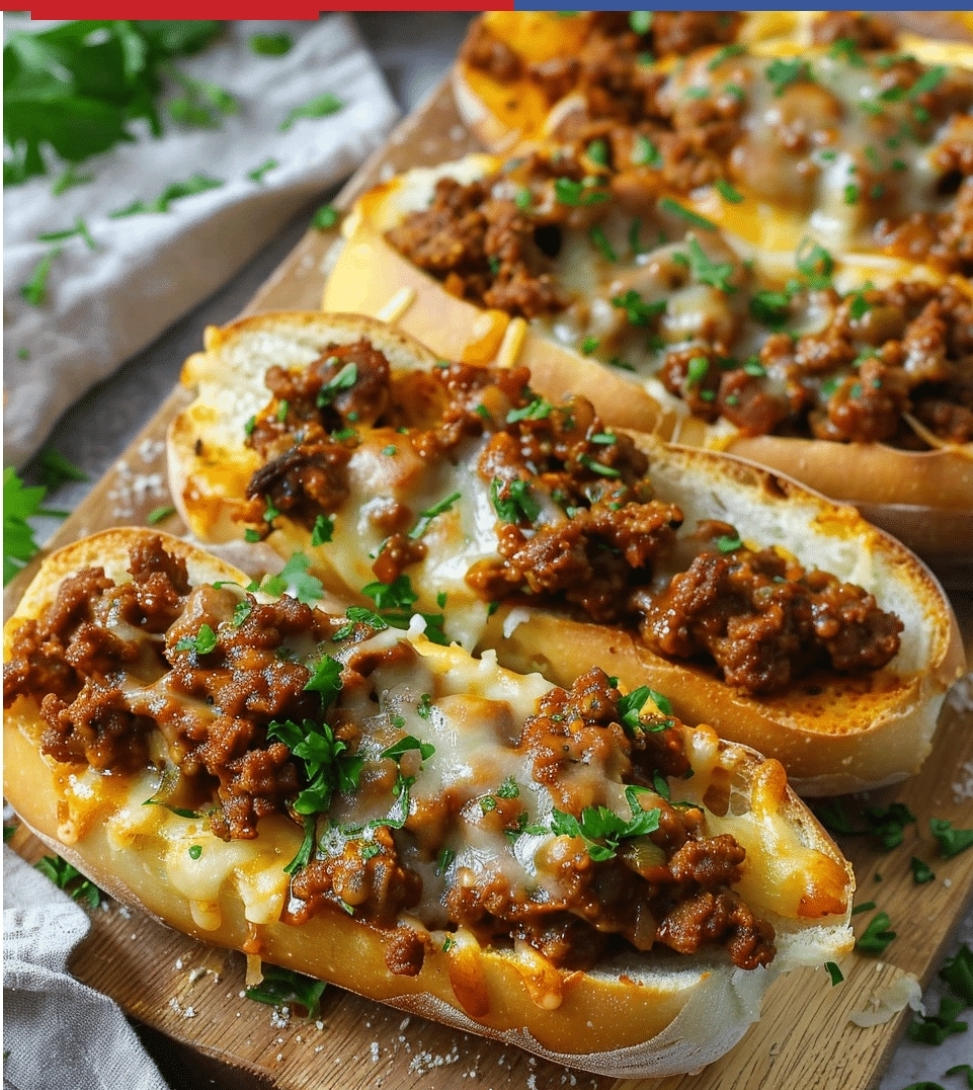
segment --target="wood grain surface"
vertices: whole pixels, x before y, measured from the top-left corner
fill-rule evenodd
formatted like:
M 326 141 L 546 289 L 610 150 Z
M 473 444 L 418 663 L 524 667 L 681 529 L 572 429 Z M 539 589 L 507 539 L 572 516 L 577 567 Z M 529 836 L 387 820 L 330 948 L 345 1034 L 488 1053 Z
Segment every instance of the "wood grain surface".
M 835 988 L 824 971 L 801 970 L 777 981 L 765 1000 L 763 1018 L 730 1055 L 696 1075 L 657 1081 L 619 1081 L 570 1071 L 520 1052 L 394 1012 L 333 988 L 326 991 L 318 1021 L 288 1018 L 243 997 L 244 961 L 242 956 L 197 943 L 113 902 L 93 914 L 93 929 L 70 964 L 79 979 L 114 997 L 131 1017 L 195 1051 L 242 1070 L 222 1079 L 219 1066 L 205 1067 L 207 1085 L 276 1086 L 286 1090 L 381 1087 L 432 1090 L 471 1086 L 541 1090 L 578 1086 L 604 1090 L 748 1090 L 765 1085 L 780 1090 L 867 1090 L 875 1086 L 911 1014 L 907 1010 L 878 1026 L 862 1030 L 848 1021 L 851 1012 L 871 1009 L 885 991 L 907 972 L 925 984 L 941 960 L 947 940 L 973 894 L 973 850 L 950 860 L 939 859 L 929 829 L 929 817 L 949 818 L 957 827 L 973 827 L 973 681 L 968 677 L 957 686 L 945 707 L 933 753 L 920 774 L 904 784 L 852 801 L 850 807 L 905 802 L 917 817 L 899 848 L 884 854 L 867 838 L 842 838 L 841 845 L 856 867 L 859 902 L 871 901 L 890 915 L 897 937 L 879 960 L 852 953 L 841 966 L 846 981 Z M 164 471 L 163 442 L 168 421 L 189 398 L 178 389 L 62 528 L 52 545 L 62 544 L 107 526 L 144 524 L 149 504 L 139 501 L 138 478 Z M 363 168 L 338 199 L 344 208 L 359 189 L 404 167 L 459 157 L 474 146 L 460 124 L 446 86 L 394 132 L 386 148 Z M 335 234 L 311 231 L 253 301 L 248 311 L 317 307 L 324 278 L 324 261 Z M 973 596 L 954 597 L 969 652 L 973 650 Z M 929 885 L 915 886 L 909 865 L 912 855 L 931 863 L 937 878 Z M 23 830 L 12 840 L 15 848 L 32 860 L 44 850 Z M 11 608 L 37 563 L 10 585 L 5 603 Z M 159 527 L 175 534 L 184 530 L 174 515 Z M 862 931 L 874 913 L 856 916 L 856 931 Z

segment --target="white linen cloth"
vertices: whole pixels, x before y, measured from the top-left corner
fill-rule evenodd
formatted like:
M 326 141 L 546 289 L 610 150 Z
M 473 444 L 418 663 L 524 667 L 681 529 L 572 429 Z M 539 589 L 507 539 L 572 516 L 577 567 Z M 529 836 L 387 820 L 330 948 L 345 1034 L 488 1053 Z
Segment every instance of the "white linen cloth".
M 3 854 L 3 911 L 4 925 L 3 996 L 3 1088 L 11 1090 L 167 1090 L 167 1086 L 113 1000 L 72 978 L 66 970 L 67 957 L 92 926 L 86 912 L 53 884 L 4 845 Z
M 231 91 L 239 104 L 239 113 L 224 118 L 220 130 L 188 128 L 165 119 L 165 135 L 157 140 L 146 135 L 78 165 L 77 173 L 95 175 L 95 181 L 53 196 L 50 189 L 60 170 L 4 190 L 4 464 L 20 466 L 40 447 L 58 416 L 73 402 L 229 278 L 303 206 L 347 175 L 379 144 L 399 112 L 350 16 L 336 13 L 315 23 L 229 22 L 220 39 L 196 57 L 177 60 L 178 69 Z M 82 216 L 99 248 L 93 252 L 80 236 L 65 240 L 50 270 L 46 302 L 35 308 L 19 291 L 54 244 L 37 241 L 38 234 L 71 228 Z M 184 182 L 198 172 L 223 181 L 223 186 L 172 202 L 169 211 L 110 219 L 109 214 L 140 200 L 150 203 L 174 182 Z M 345 105 L 329 117 L 299 119 L 285 132 L 279 131 L 289 112 L 330 91 Z M 249 48 L 249 36 L 286 31 L 296 40 L 292 51 L 282 56 L 259 56 Z M 246 176 L 271 158 L 280 163 L 257 182 Z

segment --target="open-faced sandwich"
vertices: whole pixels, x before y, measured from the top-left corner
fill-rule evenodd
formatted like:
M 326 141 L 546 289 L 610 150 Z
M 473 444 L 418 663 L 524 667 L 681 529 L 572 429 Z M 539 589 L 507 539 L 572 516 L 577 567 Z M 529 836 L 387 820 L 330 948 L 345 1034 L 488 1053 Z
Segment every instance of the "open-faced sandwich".
M 448 364 L 397 330 L 358 316 L 287 313 L 249 318 L 206 333 L 206 350 L 188 359 L 182 378 L 198 398 L 174 420 L 168 441 L 172 497 L 194 533 L 203 541 L 265 540 L 300 571 L 309 566 L 332 592 L 356 598 L 359 617 L 404 625 L 416 610 L 426 615 L 427 635 L 474 650 L 495 649 L 502 664 L 568 685 L 596 661 L 632 690 L 647 685 L 667 693 L 681 720 L 711 723 L 721 734 L 780 759 L 804 792 L 838 792 L 895 781 L 915 770 L 927 752 L 942 698 L 961 667 L 962 653 L 950 608 L 937 584 L 914 556 L 856 514 L 767 471 L 714 452 L 669 447 L 654 438 L 606 427 L 583 396 L 553 402 L 534 393 L 527 369 Z
M 832 249 L 868 249 L 940 263 L 948 269 L 970 272 L 973 200 L 970 160 L 973 90 L 973 24 L 958 15 L 946 30 L 967 37 L 962 43 L 904 34 L 883 17 L 854 12 L 782 13 L 684 12 L 582 13 L 576 19 L 530 13 L 492 13 L 475 22 L 454 74 L 459 111 L 491 150 L 507 150 L 522 139 L 550 141 L 576 154 L 594 155 L 628 185 L 643 185 L 647 179 L 761 249 L 793 250 L 806 234 Z
M 242 572 L 183 542 L 147 531 L 112 530 L 74 544 L 48 558 L 4 631 L 4 793 L 35 833 L 110 893 L 191 935 L 324 979 L 385 1003 L 526 1048 L 561 1063 L 615 1076 L 663 1076 L 695 1070 L 726 1052 L 759 1015 L 760 997 L 779 971 L 833 960 L 851 948 L 852 869 L 791 790 L 779 763 L 676 720 L 662 695 L 643 688 L 624 694 L 602 670 L 589 668 L 566 689 L 501 669 L 490 654 L 478 660 L 423 638 L 420 623 L 403 632 L 358 614 L 333 615 L 317 607 L 322 585 L 312 578 L 277 577 L 254 589 Z
M 573 393 L 589 397 L 605 423 L 651 431 L 682 443 L 724 449 L 792 475 L 830 496 L 868 506 L 868 515 L 935 559 L 964 557 L 973 527 L 973 290 L 967 277 L 876 254 L 840 254 L 806 238 L 786 258 L 752 250 L 664 191 L 653 173 L 627 179 L 609 169 L 604 158 L 543 148 L 509 159 L 479 156 L 398 176 L 363 196 L 345 223 L 346 236 L 325 288 L 324 309 L 386 317 L 448 359 L 528 366 L 534 388 L 553 401 Z

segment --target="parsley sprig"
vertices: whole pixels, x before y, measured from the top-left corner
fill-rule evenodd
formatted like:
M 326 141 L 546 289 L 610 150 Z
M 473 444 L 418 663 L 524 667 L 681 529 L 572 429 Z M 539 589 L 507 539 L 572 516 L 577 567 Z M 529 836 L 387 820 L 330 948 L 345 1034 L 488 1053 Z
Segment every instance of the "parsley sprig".
M 327 986 L 327 983 L 281 967 L 263 964 L 263 979 L 260 984 L 247 988 L 246 993 L 247 998 L 262 1003 L 275 1006 L 286 1006 L 298 1005 L 304 1009 L 309 1020 L 319 1017 L 321 998 Z
M 85 901 L 92 910 L 100 906 L 104 894 L 98 887 L 71 864 L 58 855 L 43 856 L 35 865 L 36 869 L 50 879 L 59 888 L 68 893 L 75 901 Z
M 604 806 L 584 807 L 580 818 L 555 808 L 552 812 L 551 830 L 555 835 L 577 837 L 583 839 L 589 855 L 594 861 L 606 861 L 616 857 L 621 840 L 646 835 L 658 829 L 661 813 L 658 808 L 643 810 L 638 796 L 645 790 L 631 785 L 624 791 L 632 812 L 632 819 L 626 820 Z

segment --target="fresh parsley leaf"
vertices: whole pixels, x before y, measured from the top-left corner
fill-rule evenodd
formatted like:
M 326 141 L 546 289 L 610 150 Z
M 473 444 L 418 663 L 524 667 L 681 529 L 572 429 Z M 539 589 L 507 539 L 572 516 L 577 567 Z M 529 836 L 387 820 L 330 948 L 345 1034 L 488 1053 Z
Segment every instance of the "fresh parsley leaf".
M 426 762 L 435 752 L 435 746 L 430 743 L 425 743 L 411 735 L 408 735 L 384 750 L 380 756 L 394 761 L 398 764 L 406 753 L 413 751 L 419 751 L 421 760 Z
M 715 183 L 715 187 L 720 194 L 727 202 L 735 204 L 743 202 L 744 196 L 737 190 L 732 185 L 729 181 L 723 178 L 718 178 Z
M 601 184 L 598 178 L 587 176 L 580 181 L 562 177 L 555 180 L 554 191 L 556 202 L 570 206 L 586 206 L 605 201 L 610 200 L 610 193 L 596 188 Z
M 831 254 L 818 244 L 804 238 L 798 249 L 796 257 L 796 266 L 809 287 L 814 290 L 829 288 L 832 283 L 832 276 L 834 269 L 834 260 Z
M 450 510 L 453 506 L 462 496 L 461 492 L 457 491 L 421 513 L 416 525 L 409 532 L 408 537 L 416 541 L 422 537 L 435 517 Z
M 40 453 L 39 460 L 42 480 L 46 488 L 52 490 L 69 481 L 90 481 L 89 475 L 69 461 L 66 457 L 51 447 L 44 447 Z
M 729 44 L 720 48 L 709 62 L 707 66 L 709 71 L 714 71 L 727 60 L 733 57 L 746 54 L 746 48 L 739 44 Z
M 519 787 L 513 775 L 505 779 L 497 789 L 495 793 L 497 798 L 507 799 L 519 797 L 520 793 Z
M 327 92 L 306 103 L 291 110 L 280 127 L 281 132 L 288 132 L 298 120 L 306 118 L 313 119 L 331 116 L 344 108 L 344 102 L 331 92 Z
M 939 977 L 948 985 L 955 994 L 965 1001 L 967 1006 L 973 1006 L 973 952 L 968 945 L 964 943 L 953 957 L 947 958 L 942 969 L 939 973 Z
M 750 300 L 749 306 L 750 314 L 755 320 L 772 329 L 778 329 L 783 326 L 789 317 L 791 301 L 791 295 L 788 291 L 758 290 Z
M 658 203 L 659 209 L 677 216 L 694 226 L 706 230 L 713 231 L 717 229 L 715 224 L 711 221 L 686 208 L 671 198 L 663 196 Z
M 8 843 L 13 837 L 19 829 L 19 824 L 15 823 L 3 823 L 3 843 Z
M 323 584 L 315 577 L 308 574 L 310 560 L 301 552 L 295 552 L 287 562 L 281 572 L 265 580 L 259 589 L 266 593 L 278 596 L 286 594 L 307 605 L 311 605 L 324 596 Z
M 334 523 L 332 519 L 324 514 L 319 514 L 316 518 L 311 537 L 311 546 L 318 547 L 333 540 Z
M 692 276 L 696 281 L 716 288 L 726 294 L 733 294 L 737 288 L 729 281 L 734 272 L 734 265 L 732 261 L 723 262 L 711 261 L 697 240 L 693 237 L 688 243 L 688 255 L 680 252 L 673 255 L 673 260 L 688 267 Z
M 868 823 L 869 830 L 877 839 L 882 850 L 890 851 L 903 842 L 905 825 L 916 823 L 916 818 L 903 803 L 895 802 L 886 807 L 869 807 L 864 809 L 864 815 Z
M 540 420 L 547 419 L 553 410 L 553 406 L 550 402 L 543 398 L 535 396 L 526 406 L 516 409 L 509 410 L 506 419 L 506 423 L 511 424 L 524 420 Z
M 190 651 L 200 655 L 208 654 L 215 650 L 218 641 L 217 634 L 210 625 L 203 623 L 195 636 L 185 636 L 177 642 L 174 649 L 178 652 Z
M 239 106 L 234 96 L 224 89 L 208 81 L 189 76 L 172 66 L 166 66 L 166 73 L 182 87 L 185 94 L 168 102 L 169 115 L 175 122 L 202 128 L 219 128 L 223 117 L 239 113 Z
M 80 237 L 91 250 L 98 250 L 98 245 L 92 236 L 84 218 L 78 216 L 73 227 L 65 229 L 42 233 L 37 236 L 38 241 L 47 242 L 54 242 L 63 241 L 75 237 Z
M 91 183 L 95 176 L 92 174 L 80 174 L 76 172 L 73 166 L 69 166 L 52 185 L 51 189 L 52 195 L 59 196 L 68 190 L 75 187 Z
M 738 534 L 732 536 L 723 535 L 718 538 L 716 543 L 719 551 L 724 554 L 728 554 L 734 552 L 742 547 L 743 543 Z
M 40 505 L 45 494 L 44 487 L 25 487 L 13 468 L 4 468 L 3 485 L 4 532 L 3 537 L 3 580 L 5 586 L 21 568 L 40 550 L 34 538 L 34 532 L 27 520 L 34 515 L 40 513 Z
M 313 217 L 311 222 L 311 226 L 322 231 L 331 229 L 337 224 L 340 218 L 340 211 L 332 204 L 328 203 L 318 208 Z
M 667 305 L 666 299 L 646 303 L 639 292 L 634 289 L 630 289 L 622 295 L 613 297 L 610 301 L 614 307 L 624 310 L 629 324 L 638 327 L 647 327 L 657 317 L 665 312 Z
M 314 979 L 291 970 L 264 963 L 263 968 L 263 979 L 260 984 L 246 988 L 246 998 L 262 1003 L 275 1006 L 298 1006 L 305 1009 L 307 1019 L 317 1019 L 320 1013 L 320 1000 L 327 986 L 326 982 Z
M 766 77 L 773 86 L 775 96 L 781 96 L 785 89 L 793 83 L 813 81 L 813 76 L 810 65 L 807 61 L 798 58 L 786 59 L 776 57 L 765 70 Z
M 53 263 L 61 252 L 60 247 L 55 247 L 42 257 L 34 269 L 29 280 L 20 289 L 20 293 L 30 305 L 38 307 L 43 305 L 46 299 L 48 280 Z
M 618 256 L 612 247 L 602 227 L 597 224 L 589 229 L 589 237 L 592 243 L 607 261 L 614 263 L 618 262 Z
M 71 864 L 56 855 L 43 857 L 35 864 L 35 868 L 51 880 L 58 888 L 68 892 L 75 901 L 86 901 L 91 910 L 98 908 L 104 895 L 102 891 Z
M 661 720 L 652 715 L 644 722 L 641 713 L 647 700 L 651 699 L 663 716 L 671 717 L 673 712 L 671 702 L 662 694 L 647 686 L 641 686 L 619 698 L 618 711 L 621 721 L 633 734 L 638 731 L 657 732 L 672 726 L 672 718 L 666 718 Z
M 896 937 L 897 933 L 890 929 L 890 917 L 884 911 L 876 914 L 856 942 L 855 947 L 862 953 L 870 955 L 877 955 L 883 953 L 888 946 Z
M 935 874 L 927 863 L 913 856 L 910 862 L 914 883 L 918 885 L 930 882 L 935 879 Z
M 268 158 L 259 166 L 247 172 L 247 178 L 256 183 L 263 183 L 266 174 L 278 167 L 279 163 L 276 159 Z
M 589 143 L 586 148 L 586 153 L 589 158 L 598 165 L 604 167 L 608 165 L 609 161 L 609 150 L 607 142 L 601 138 L 596 138 Z
M 941 1045 L 949 1036 L 965 1032 L 968 1028 L 968 1024 L 956 1018 L 964 1009 L 964 1001 L 945 996 L 940 999 L 938 1014 L 928 1016 L 916 1013 L 906 1031 L 908 1039 L 915 1042 L 933 1045 Z
M 109 213 L 109 218 L 116 219 L 138 214 L 159 213 L 168 213 L 172 202 L 196 195 L 222 186 L 224 181 L 197 172 L 184 182 L 176 182 L 169 185 L 158 198 L 150 202 L 137 201 L 122 209 Z
M 449 848 L 444 848 L 441 852 L 439 856 L 435 872 L 437 877 L 445 874 L 449 867 L 455 859 L 456 854 L 454 850 Z
M 331 405 L 340 392 L 353 388 L 358 379 L 358 369 L 356 363 L 346 363 L 335 376 L 321 387 L 317 395 L 316 402 L 318 409 Z
M 374 601 L 379 611 L 410 610 L 412 605 L 418 600 L 418 595 L 412 587 L 410 578 L 406 575 L 401 575 L 390 584 L 375 582 L 368 584 L 362 588 L 362 593 Z
M 930 820 L 930 829 L 939 846 L 941 857 L 948 859 L 957 855 L 973 846 L 973 829 L 961 829 L 953 828 L 951 821 L 943 819 L 934 818 Z
M 590 455 L 586 453 L 581 453 L 578 457 L 578 463 L 597 475 L 608 478 L 620 478 L 621 474 L 619 470 L 598 461 Z
M 264 34 L 252 34 L 249 39 L 249 47 L 253 53 L 264 56 L 281 56 L 287 54 L 293 47 L 293 40 L 289 34 L 281 33 L 272 35 Z
M 150 525 L 155 525 L 167 519 L 177 512 L 173 505 L 162 505 L 155 508 L 146 515 L 146 522 Z
M 629 14 L 629 25 L 632 31 L 639 35 L 647 34 L 651 28 L 654 14 L 652 11 L 631 11 Z
M 551 817 L 551 830 L 557 837 L 562 835 L 582 838 L 591 858 L 596 861 L 606 861 L 615 857 L 621 840 L 632 837 L 647 835 L 659 828 L 660 809 L 643 810 L 639 801 L 640 789 L 630 786 L 625 791 L 633 816 L 627 821 L 605 806 L 585 807 L 579 818 L 554 808 Z
M 293 804 L 295 812 L 305 817 L 328 812 L 334 792 L 338 790 L 350 794 L 357 790 L 364 761 L 363 757 L 349 753 L 345 742 L 336 738 L 330 725 L 304 718 L 302 726 L 291 720 L 270 722 L 267 731 L 267 741 L 281 741 L 302 764 L 307 785 L 296 797 Z
M 697 356 L 690 359 L 687 366 L 686 380 L 685 384 L 687 389 L 697 386 L 705 379 L 709 371 L 710 365 L 710 361 L 705 357 L 701 356 Z
M 969 1090 L 973 1090 L 973 1065 L 969 1064 L 960 1064 L 952 1067 L 945 1072 L 946 1076 L 957 1075 L 964 1075 L 966 1079 Z
M 598 348 L 600 343 L 598 338 L 591 336 L 586 336 L 583 340 L 581 346 L 581 351 L 583 355 L 588 356 L 594 353 Z
M 825 963 L 825 968 L 828 973 L 833 987 L 843 982 L 844 978 L 839 966 L 835 963 L 830 961 Z
M 645 135 L 638 133 L 634 138 L 631 156 L 632 164 L 638 166 L 647 166 L 653 168 L 659 168 L 663 166 L 663 157 L 654 142 Z
M 322 710 L 328 707 L 337 696 L 342 687 L 341 673 L 342 669 L 341 663 L 329 655 L 325 655 L 315 664 L 312 676 L 304 687 L 304 691 L 314 691 L 320 695 Z
M 193 844 L 188 849 L 188 853 L 191 859 L 197 860 L 201 857 L 203 850 L 202 846 L 198 844 Z
M 514 202 L 521 211 L 525 211 L 529 210 L 533 202 L 533 195 L 531 191 L 528 187 L 523 187 L 515 194 Z
M 491 502 L 500 521 L 516 524 L 522 521 L 532 524 L 540 513 L 541 508 L 528 483 L 518 478 L 510 481 L 493 478 L 491 485 Z

